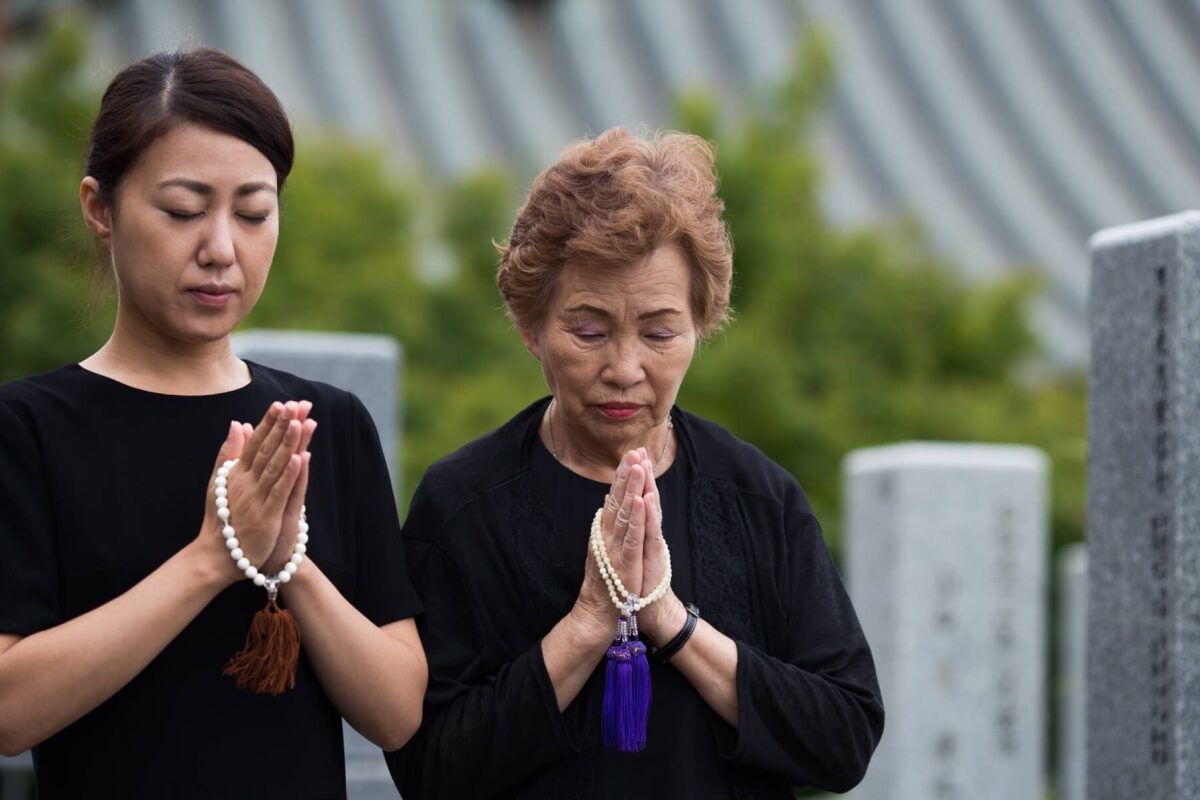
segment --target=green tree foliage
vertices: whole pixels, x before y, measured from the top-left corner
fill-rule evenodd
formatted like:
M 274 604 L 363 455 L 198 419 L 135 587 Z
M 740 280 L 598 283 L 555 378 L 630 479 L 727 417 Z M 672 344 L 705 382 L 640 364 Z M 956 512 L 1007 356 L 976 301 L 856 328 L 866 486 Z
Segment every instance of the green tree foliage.
M 826 217 L 819 202 L 823 176 L 810 135 L 833 70 L 828 46 L 819 36 L 806 38 L 790 78 L 736 127 L 723 127 L 711 100 L 697 95 L 680 101 L 679 126 L 717 142 L 723 195 L 736 250 L 735 324 L 701 349 L 684 386 L 681 405 L 722 423 L 781 463 L 805 485 L 835 550 L 839 541 L 840 461 L 853 448 L 911 439 L 1031 443 L 1047 450 L 1053 462 L 1053 528 L 1058 542 L 1081 536 L 1084 468 L 1084 386 L 1080 377 L 1045 370 L 1025 316 L 1038 282 L 1027 272 L 987 285 L 969 284 L 929 246 L 917 222 L 902 219 L 885 226 L 838 229 Z M 429 463 L 498 424 L 546 390 L 539 369 L 504 314 L 494 285 L 495 241 L 504 239 L 520 197 L 517 179 L 502 172 L 483 172 L 446 185 L 400 176 L 379 151 L 335 138 L 304 139 L 284 196 L 281 240 L 266 293 L 245 327 L 302 328 L 387 333 L 405 345 L 404 486 L 410 492 Z M 111 324 L 110 308 L 87 313 L 89 245 L 75 198 L 95 95 L 80 84 L 83 50 L 78 32 L 66 27 L 51 35 L 38 58 L 16 75 L 0 77 L 0 329 L 4 344 L 0 379 L 9 379 L 82 357 L 99 345 Z

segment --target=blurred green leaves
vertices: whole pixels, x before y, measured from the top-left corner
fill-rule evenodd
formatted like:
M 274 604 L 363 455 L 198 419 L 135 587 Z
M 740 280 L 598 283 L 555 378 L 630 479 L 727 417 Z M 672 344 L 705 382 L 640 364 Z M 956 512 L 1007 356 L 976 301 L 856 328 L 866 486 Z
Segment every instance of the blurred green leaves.
M 808 34 L 797 51 L 796 67 L 774 94 L 760 99 L 760 111 L 727 128 L 711 98 L 695 93 L 679 100 L 678 127 L 715 140 L 728 221 L 735 240 L 735 323 L 698 353 L 680 403 L 729 427 L 789 469 L 805 486 L 836 550 L 839 537 L 840 461 L 853 448 L 914 439 L 1031 443 L 1047 450 L 1053 462 L 1053 523 L 1056 542 L 1081 538 L 1085 455 L 1084 380 L 1045 369 L 1025 315 L 1040 286 L 1029 271 L 989 285 L 969 284 L 931 248 L 916 220 L 898 219 L 881 226 L 838 230 L 821 207 L 822 169 L 810 136 L 832 74 L 830 47 L 818 34 Z M 405 345 L 404 484 L 411 491 L 427 464 L 493 427 L 546 390 L 539 370 L 503 313 L 494 282 L 494 240 L 503 240 L 520 200 L 518 179 L 500 171 L 478 173 L 444 185 L 397 173 L 384 152 L 334 137 L 304 138 L 283 198 L 282 234 L 267 292 L 245 326 L 356 331 L 391 334 Z M 55 27 L 36 59 L 16 73 L 0 78 L 0 381 L 83 358 L 101 344 L 111 325 L 111 304 L 88 311 L 91 246 L 79 216 L 76 193 L 96 97 L 82 82 L 83 42 L 78 27 Z

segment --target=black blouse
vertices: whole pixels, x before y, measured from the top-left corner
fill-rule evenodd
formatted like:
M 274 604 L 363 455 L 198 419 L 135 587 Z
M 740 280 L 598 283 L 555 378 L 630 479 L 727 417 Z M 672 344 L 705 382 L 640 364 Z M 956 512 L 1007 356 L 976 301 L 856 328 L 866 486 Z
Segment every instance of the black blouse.
M 571 608 L 582 582 L 590 520 L 608 487 L 577 476 L 554 462 L 541 443 L 536 429 L 548 401 L 542 399 L 503 426 L 433 465 L 420 483 L 403 532 L 412 577 L 427 610 L 417 619 L 431 669 L 423 727 L 405 749 L 388 755 L 389 767 L 405 799 L 465 797 L 787 798 L 796 784 L 844 792 L 860 780 L 882 731 L 883 710 L 870 652 L 811 510 L 794 478 L 753 448 L 708 421 L 675 409 L 672 416 L 681 446 L 676 461 L 660 480 L 677 595 L 700 606 L 702 616 L 737 643 L 738 729 L 721 720 L 673 667 L 655 666 L 648 749 L 635 755 L 610 752 L 599 743 L 603 661 L 567 711 L 559 713 L 539 641 Z
M 312 460 L 306 503 L 311 532 L 308 554 L 348 600 L 377 625 L 415 615 L 420 606 L 407 579 L 395 501 L 376 430 L 362 403 L 348 392 L 251 363 L 252 381 L 238 390 L 208 396 L 175 396 L 137 390 L 74 365 L 0 386 L 0 632 L 28 635 L 70 620 L 122 594 L 190 542 L 201 528 L 208 479 L 232 419 L 257 423 L 272 400 L 310 399 L 319 424 L 311 444 Z M 104 703 L 33 749 L 38 792 L 41 799 L 96 797 L 255 798 L 265 793 L 308 798 L 340 798 L 346 794 L 341 720 L 302 651 L 295 688 L 276 697 L 239 690 L 221 669 L 244 641 L 252 617 L 265 603 L 265 592 L 244 579 L 225 589 L 140 673 Z

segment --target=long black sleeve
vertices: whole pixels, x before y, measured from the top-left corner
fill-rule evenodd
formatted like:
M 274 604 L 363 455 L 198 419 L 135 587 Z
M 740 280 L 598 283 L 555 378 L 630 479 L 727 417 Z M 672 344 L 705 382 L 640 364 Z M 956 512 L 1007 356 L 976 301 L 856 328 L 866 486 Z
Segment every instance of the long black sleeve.
M 403 536 L 413 581 L 426 609 L 417 621 L 429 662 L 430 682 L 421 729 L 404 749 L 386 755 L 390 771 L 405 800 L 426 798 L 491 797 L 523 782 L 579 748 L 566 718 L 560 713 L 538 642 L 503 663 L 494 663 L 481 641 L 478 623 L 471 609 L 475 587 L 435 541 L 426 540 L 441 524 L 423 483 L 416 493 Z
M 737 763 L 780 774 L 797 784 L 843 793 L 860 782 L 882 733 L 884 714 L 873 663 L 867 643 L 817 523 L 797 486 L 785 511 L 788 552 L 779 587 L 787 620 L 778 657 L 738 640 L 737 686 L 739 726 L 735 732 L 726 725 L 721 736 L 721 755 Z

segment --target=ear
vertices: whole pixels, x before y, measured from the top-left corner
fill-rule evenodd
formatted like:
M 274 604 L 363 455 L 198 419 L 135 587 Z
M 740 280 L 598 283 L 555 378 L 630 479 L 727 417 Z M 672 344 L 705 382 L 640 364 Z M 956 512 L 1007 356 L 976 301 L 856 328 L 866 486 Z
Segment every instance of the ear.
M 531 328 L 521 327 L 521 335 L 526 348 L 539 362 L 541 361 L 540 344 L 537 332 Z
M 81 209 L 86 225 L 100 240 L 107 242 L 112 235 L 112 210 L 110 204 L 101 198 L 100 185 L 94 177 L 88 176 L 82 180 L 79 191 Z

